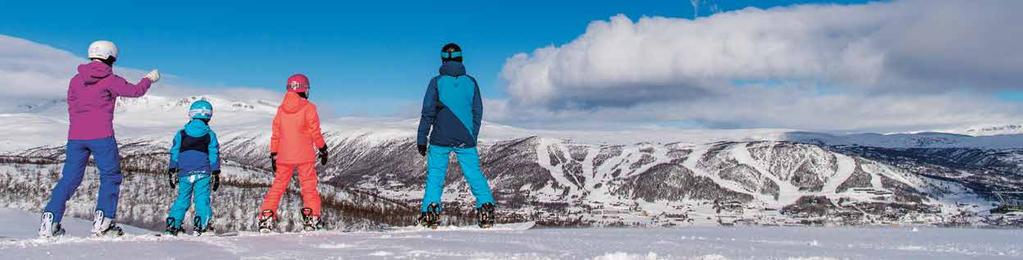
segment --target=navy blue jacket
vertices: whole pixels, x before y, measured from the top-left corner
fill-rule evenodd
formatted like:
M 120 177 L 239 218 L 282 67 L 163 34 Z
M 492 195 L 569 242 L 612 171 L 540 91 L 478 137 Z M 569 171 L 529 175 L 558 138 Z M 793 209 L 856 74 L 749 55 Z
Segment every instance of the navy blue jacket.
M 458 147 L 467 148 L 476 146 L 482 118 L 483 111 L 482 102 L 477 81 L 472 77 L 467 75 L 464 65 L 460 62 L 450 61 L 444 63 L 439 70 L 439 74 L 430 81 L 424 98 L 417 138 L 417 144 L 423 145 L 428 144 L 449 147 Z
M 195 173 L 203 173 L 207 174 L 220 169 L 219 143 L 213 130 L 205 123 L 197 119 L 193 119 L 188 122 L 183 129 L 176 133 L 170 151 L 170 160 L 169 167 L 179 169 L 179 176 L 186 176 Z

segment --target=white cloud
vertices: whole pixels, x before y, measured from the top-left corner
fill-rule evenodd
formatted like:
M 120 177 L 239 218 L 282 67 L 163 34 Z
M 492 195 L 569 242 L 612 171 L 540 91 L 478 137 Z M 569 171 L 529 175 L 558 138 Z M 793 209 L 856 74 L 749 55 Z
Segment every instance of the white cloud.
M 19 38 L 0 35 L 0 96 L 12 98 L 29 98 L 52 97 L 66 93 L 68 81 L 75 72 L 75 65 L 84 60 L 64 51 Z
M 900 129 L 980 123 L 993 120 L 1019 120 L 1020 105 L 995 101 L 992 91 L 1018 88 L 1023 79 L 1023 52 L 1016 50 L 1023 37 L 1023 21 L 1014 11 L 1023 9 L 1023 1 L 918 1 L 912 0 L 855 5 L 809 5 L 763 10 L 750 8 L 692 20 L 648 16 L 635 21 L 621 15 L 591 23 L 584 34 L 567 44 L 540 48 L 530 54 L 520 53 L 508 59 L 502 72 L 510 98 L 490 105 L 497 113 L 490 113 L 490 120 L 539 124 L 572 121 L 653 122 L 665 120 L 698 122 L 708 126 L 745 127 L 777 127 L 815 129 Z
M 76 74 L 77 65 L 87 62 L 86 58 L 74 54 L 70 52 L 20 38 L 0 34 L 0 102 L 15 105 L 30 104 L 43 100 L 65 98 L 69 81 Z M 165 70 L 161 70 L 164 77 L 149 90 L 153 95 L 174 96 L 218 95 L 238 100 L 251 100 L 260 99 L 276 101 L 281 95 L 264 89 L 241 87 L 229 87 L 207 88 L 200 85 L 185 83 L 184 79 Z M 130 82 L 137 82 L 149 69 L 138 69 L 115 66 L 114 72 Z M 83 55 L 88 43 L 84 43 L 82 50 Z M 0 109 L 10 109 L 14 106 L 7 106 Z

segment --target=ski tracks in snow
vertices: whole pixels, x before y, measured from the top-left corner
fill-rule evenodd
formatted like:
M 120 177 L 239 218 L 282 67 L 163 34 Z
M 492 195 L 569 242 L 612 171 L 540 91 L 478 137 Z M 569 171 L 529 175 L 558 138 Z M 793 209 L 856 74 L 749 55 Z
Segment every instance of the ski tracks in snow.
M 761 201 L 767 202 L 774 205 L 773 206 L 778 207 L 790 204 L 794 202 L 803 195 L 797 187 L 786 181 L 782 180 L 776 175 L 753 158 L 749 151 L 748 143 L 744 143 L 740 144 L 734 145 L 730 151 L 734 159 L 739 163 L 748 165 L 773 182 L 779 187 L 779 194 L 777 200 L 761 195 Z
M 854 172 L 856 167 L 856 163 L 854 159 L 848 156 L 836 153 L 832 153 L 836 157 L 837 169 L 835 175 L 828 179 L 821 192 L 828 194 L 837 194 L 837 188 L 849 178 Z
M 536 146 L 537 161 L 540 166 L 548 171 L 553 179 L 556 181 L 558 185 L 566 187 L 569 191 L 569 195 L 574 194 L 578 191 L 578 187 L 567 178 L 565 173 L 561 167 L 555 166 L 552 164 L 550 156 L 552 152 L 560 152 L 565 150 L 564 146 L 559 142 L 554 144 L 543 138 L 539 138 L 539 142 Z M 559 151 L 552 151 L 550 147 L 556 145 Z M 554 184 L 549 184 L 547 185 L 553 189 Z M 565 163 L 560 161 L 559 165 Z
M 747 190 L 740 184 L 730 180 L 723 179 L 716 174 L 712 174 L 704 170 L 698 166 L 699 161 L 707 152 L 710 146 L 699 146 L 692 151 L 683 162 L 682 166 L 687 168 L 695 175 L 710 178 L 715 183 L 721 187 L 736 192 L 750 195 L 761 201 L 773 201 L 773 198 L 769 198 L 768 196 Z

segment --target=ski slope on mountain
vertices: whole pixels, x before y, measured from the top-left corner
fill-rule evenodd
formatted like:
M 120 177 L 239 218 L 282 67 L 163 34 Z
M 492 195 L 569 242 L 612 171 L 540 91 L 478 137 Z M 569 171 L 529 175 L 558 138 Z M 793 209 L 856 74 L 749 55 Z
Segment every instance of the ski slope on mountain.
M 270 234 L 265 235 L 246 233 L 236 237 L 156 237 L 137 229 L 129 229 L 128 234 L 120 238 L 86 238 L 83 231 L 88 229 L 87 221 L 75 219 L 65 222 L 71 231 L 70 236 L 55 240 L 34 239 L 36 214 L 0 208 L 0 251 L 5 259 L 228 259 L 251 258 L 286 259 L 396 259 L 419 258 L 452 259 L 736 259 L 759 258 L 786 259 L 1012 259 L 1023 257 L 1023 246 L 1018 243 L 1023 234 L 1014 230 L 926 228 L 817 228 L 795 227 L 744 227 L 740 228 L 710 227 L 638 229 L 537 229 L 521 231 L 474 231 L 470 230 L 436 231 L 428 230 L 395 232 L 377 231 Z

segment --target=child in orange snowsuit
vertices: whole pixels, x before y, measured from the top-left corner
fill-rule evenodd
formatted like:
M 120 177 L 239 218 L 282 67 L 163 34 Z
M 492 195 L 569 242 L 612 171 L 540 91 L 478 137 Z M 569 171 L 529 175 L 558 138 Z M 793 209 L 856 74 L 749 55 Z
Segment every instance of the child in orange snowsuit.
M 323 166 L 327 163 L 328 150 L 321 132 L 319 119 L 316 106 L 308 100 L 309 81 L 307 77 L 301 74 L 296 74 L 288 78 L 287 92 L 274 118 L 270 146 L 272 166 L 275 172 L 275 178 L 260 208 L 259 227 L 261 232 L 269 232 L 273 230 L 277 217 L 276 213 L 281 198 L 286 191 L 293 174 L 297 170 L 304 208 L 302 210 L 304 230 L 316 230 L 322 228 L 320 221 L 321 211 L 321 201 L 317 188 L 317 176 L 315 166 L 317 158 Z

